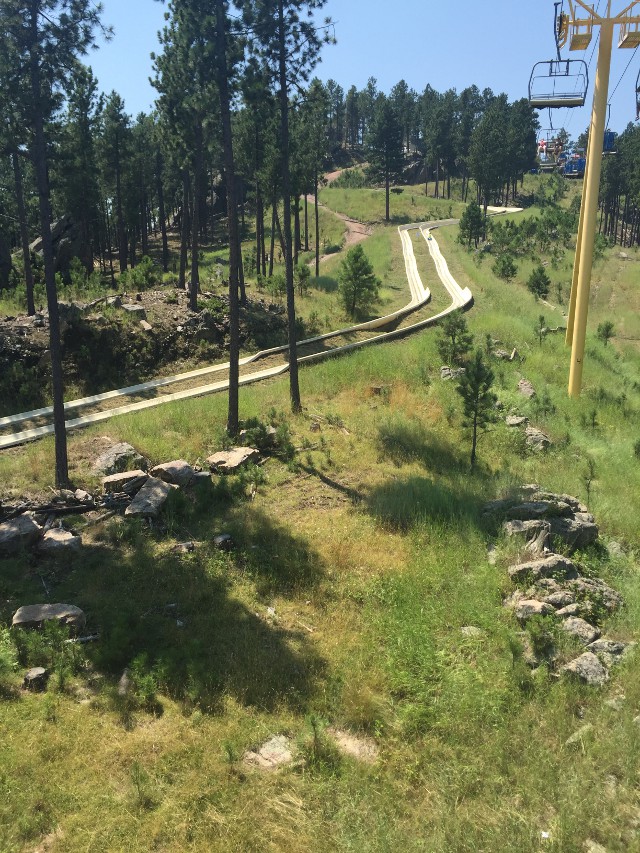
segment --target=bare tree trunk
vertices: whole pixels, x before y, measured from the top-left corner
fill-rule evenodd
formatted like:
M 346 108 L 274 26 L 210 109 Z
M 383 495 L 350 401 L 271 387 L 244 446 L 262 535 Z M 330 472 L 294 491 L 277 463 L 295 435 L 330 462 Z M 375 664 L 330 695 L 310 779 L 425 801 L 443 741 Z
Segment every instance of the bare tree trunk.
M 156 178 L 158 201 L 158 205 L 160 224 L 162 243 L 162 267 L 164 273 L 168 272 L 169 256 L 166 222 L 166 217 L 163 186 L 162 183 L 162 161 L 160 153 L 158 153 L 156 163 Z
M 199 271 L 200 227 L 200 210 L 202 194 L 203 158 L 202 122 L 198 121 L 196 130 L 195 163 L 193 197 L 192 235 L 191 246 L 191 263 L 189 297 L 189 306 L 192 311 L 198 311 L 198 293 L 200 292 Z
M 35 314 L 34 291 L 34 280 L 30 257 L 28 228 L 25 208 L 22 175 L 22 171 L 17 150 L 12 151 L 12 160 L 14 175 L 21 242 L 24 266 L 26 288 L 27 306 L 27 312 L 30 317 Z
M 34 131 L 32 155 L 38 190 L 41 231 L 49 321 L 54 430 L 55 438 L 55 483 L 58 488 L 67 487 L 69 480 L 66 430 L 64 406 L 64 391 L 58 303 L 55 276 L 53 245 L 50 227 L 51 219 L 50 193 L 47 163 L 47 147 L 44 129 L 40 68 L 37 47 L 39 39 L 38 27 L 39 1 L 30 0 L 30 78 Z
M 308 194 L 309 193 L 305 192 L 304 197 L 304 222 L 305 244 L 304 248 L 305 252 L 309 252 L 309 240 L 308 217 Z
M 277 210 L 277 197 L 274 191 L 274 194 L 272 208 L 271 227 L 270 244 L 269 265 L 268 276 L 272 278 L 273 272 L 274 261 L 275 243 L 276 224 Z
M 319 207 L 318 192 L 319 178 L 317 169 L 314 176 L 314 190 L 315 212 L 315 272 L 316 278 L 319 278 L 320 272 L 320 239 L 319 216 Z
M 188 253 L 189 213 L 189 186 L 190 182 L 189 173 L 187 168 L 183 168 L 183 196 L 181 216 L 181 245 L 178 287 L 182 289 L 186 289 L 186 272 Z
M 289 110 L 286 68 L 287 49 L 284 16 L 284 0 L 278 0 L 279 62 L 279 90 L 281 130 L 282 187 L 284 210 L 285 273 L 287 298 L 289 379 L 291 407 L 294 413 L 301 412 L 297 354 L 297 337 L 292 249 L 291 223 L 291 200 L 289 146 Z

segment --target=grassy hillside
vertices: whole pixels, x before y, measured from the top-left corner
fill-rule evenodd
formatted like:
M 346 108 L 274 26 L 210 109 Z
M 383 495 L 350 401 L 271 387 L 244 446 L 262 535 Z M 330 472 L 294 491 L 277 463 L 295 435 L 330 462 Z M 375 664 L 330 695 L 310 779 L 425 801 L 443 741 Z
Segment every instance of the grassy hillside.
M 71 562 L 51 563 L 25 555 L 0 562 L 0 613 L 5 626 L 18 605 L 46 600 L 43 582 L 55 600 L 81 605 L 101 640 L 81 648 L 65 646 L 54 631 L 20 649 L 22 667 L 6 680 L 0 706 L 0 850 L 31 851 L 47 837 L 52 851 L 377 851 L 583 853 L 589 840 L 612 852 L 640 850 L 638 789 L 640 658 L 631 656 L 601 690 L 558 681 L 544 666 L 533 673 L 524 665 L 518 625 L 502 604 L 515 551 L 482 515 L 482 504 L 518 483 L 532 482 L 586 499 L 586 478 L 591 475 L 590 500 L 605 545 L 615 540 L 622 549 L 594 548 L 578 558 L 624 594 L 627 607 L 606 622 L 606 636 L 633 639 L 640 633 L 637 497 L 640 492 L 640 395 L 636 330 L 640 254 L 609 249 L 595 266 L 584 393 L 578 402 L 567 399 L 568 352 L 561 333 L 547 334 L 540 346 L 535 328 L 542 313 L 548 326 L 562 325 L 566 301 L 557 305 L 555 280 L 570 280 L 570 250 L 548 267 L 553 283 L 548 305 L 535 300 L 524 285 L 534 261 L 520 261 L 516 280 L 506 283 L 459 245 L 454 227 L 435 232 L 452 272 L 476 297 L 467 319 L 479 347 L 489 335 L 520 355 L 514 362 L 492 361 L 503 415 L 516 411 L 550 434 L 555 444 L 543 455 L 527 449 L 521 434 L 498 420 L 480 440 L 478 469 L 469 470 L 470 436 L 462 424 L 461 401 L 452 383 L 441 381 L 434 331 L 301 370 L 304 414 L 289 417 L 287 377 L 241 391 L 242 416 L 274 421 L 290 433 L 289 453 L 245 474 L 173 496 L 162 523 L 152 528 L 116 518 L 84 531 L 86 549 Z M 104 434 L 129 441 L 154 462 L 182 456 L 194 463 L 222 445 L 226 400 L 216 396 L 128 416 L 70 437 L 72 475 L 78 484 L 96 485 L 89 469 Z M 3 498 L 49 488 L 54 444 L 44 441 L 0 455 Z M 365 245 L 394 305 L 403 277 L 397 229 L 380 226 Z M 245 767 L 241 756 L 277 733 L 290 736 L 306 762 L 280 772 L 264 773 Z M 372 765 L 339 754 L 327 730 L 331 725 L 374 740 L 380 755 Z M 324 190 L 324 202 L 376 222 L 369 190 Z M 41 661 L 55 670 L 46 695 L 24 694 L 16 689 L 25 666 Z M 429 256 L 416 245 L 419 270 L 435 294 L 439 287 Z M 136 693 L 124 701 L 115 688 L 127 665 L 137 682 Z M 394 196 L 394 216 L 413 218 L 412 190 Z M 606 347 L 593 332 L 604 319 L 614 320 L 616 336 Z M 212 538 L 229 531 L 238 545 L 230 555 L 215 550 Z M 516 390 L 522 376 L 534 383 L 538 398 L 526 402 Z M 172 546 L 191 538 L 201 543 L 192 554 L 180 554 Z M 442 204 L 422 197 L 420 219 Z M 574 747 L 565 742 L 584 725 L 592 726 Z M 470 624 L 482 630 L 476 637 L 459 631 Z

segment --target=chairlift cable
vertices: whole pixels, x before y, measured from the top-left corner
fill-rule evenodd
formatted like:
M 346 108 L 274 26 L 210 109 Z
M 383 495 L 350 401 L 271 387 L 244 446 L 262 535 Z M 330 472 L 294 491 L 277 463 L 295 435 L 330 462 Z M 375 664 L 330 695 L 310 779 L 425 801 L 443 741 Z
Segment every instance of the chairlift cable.
M 630 59 L 620 77 L 610 97 L 610 101 L 612 99 L 626 73 L 633 61 L 640 45 L 637 45 L 634 50 Z

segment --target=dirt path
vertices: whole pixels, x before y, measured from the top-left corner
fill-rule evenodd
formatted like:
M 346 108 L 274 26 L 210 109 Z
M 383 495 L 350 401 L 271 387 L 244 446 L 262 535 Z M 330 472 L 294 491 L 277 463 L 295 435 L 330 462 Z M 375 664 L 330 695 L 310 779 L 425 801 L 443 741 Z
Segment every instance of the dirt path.
M 351 218 L 345 215 L 329 209 L 323 204 L 319 202 L 319 207 L 323 208 L 344 222 L 346 229 L 344 233 L 344 243 L 341 251 L 349 248 L 363 241 L 373 233 L 372 227 Z M 335 257 L 335 252 L 320 255 L 320 264 L 329 258 Z M 308 262 L 308 266 L 315 267 L 315 258 Z M 309 197 L 310 203 L 313 203 L 313 198 Z

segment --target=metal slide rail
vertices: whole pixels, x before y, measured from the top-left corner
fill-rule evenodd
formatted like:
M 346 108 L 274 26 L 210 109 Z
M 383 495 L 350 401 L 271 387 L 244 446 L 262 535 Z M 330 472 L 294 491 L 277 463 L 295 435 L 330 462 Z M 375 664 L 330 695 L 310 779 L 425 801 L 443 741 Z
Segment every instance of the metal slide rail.
M 474 299 L 469 288 L 461 288 L 450 273 L 447 263 L 432 233 L 436 228 L 457 224 L 459 220 L 450 219 L 398 226 L 402 246 L 406 273 L 411 296 L 409 303 L 397 311 L 376 319 L 301 341 L 297 345 L 303 347 L 361 331 L 377 331 L 398 323 L 427 304 L 431 297 L 430 289 L 424 286 L 418 271 L 410 233 L 416 230 L 421 233 L 427 244 L 441 282 L 451 297 L 451 304 L 441 312 L 422 321 L 377 334 L 372 337 L 338 346 L 300 357 L 298 364 L 308 364 L 384 341 L 398 339 L 434 324 L 452 311 L 469 308 Z M 195 387 L 134 402 L 66 420 L 67 430 L 77 429 L 101 422 L 117 416 L 139 411 L 165 404 L 208 395 L 228 389 L 228 378 Z M 156 391 L 170 385 L 227 371 L 230 363 L 226 362 L 64 403 L 66 412 L 79 411 L 110 400 Z M 53 424 L 47 424 L 0 436 L 0 451 L 53 434 Z M 48 407 L 0 418 L 0 428 L 5 428 L 22 423 L 52 416 L 52 408 Z M 239 384 L 243 386 L 286 373 L 289 365 L 285 362 L 240 376 Z M 261 351 L 241 359 L 240 364 L 244 366 L 287 351 L 286 345 Z M 517 212 L 517 208 L 493 208 L 490 215 Z

